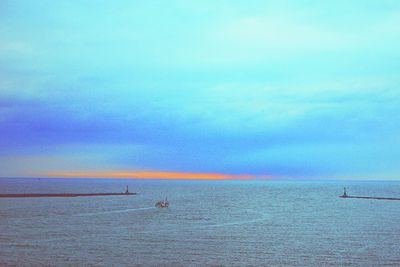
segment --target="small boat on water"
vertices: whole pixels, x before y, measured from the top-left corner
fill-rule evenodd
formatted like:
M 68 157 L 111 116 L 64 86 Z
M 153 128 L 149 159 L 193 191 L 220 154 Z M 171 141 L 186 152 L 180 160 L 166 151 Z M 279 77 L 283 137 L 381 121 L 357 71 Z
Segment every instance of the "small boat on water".
M 169 203 L 167 199 L 164 200 L 166 201 L 158 201 L 155 205 L 155 207 L 160 208 L 167 208 L 169 207 Z

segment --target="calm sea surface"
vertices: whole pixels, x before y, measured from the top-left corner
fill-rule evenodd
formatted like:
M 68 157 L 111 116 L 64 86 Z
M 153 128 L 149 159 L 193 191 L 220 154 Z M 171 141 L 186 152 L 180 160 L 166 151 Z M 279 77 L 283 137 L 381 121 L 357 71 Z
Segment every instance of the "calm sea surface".
M 87 179 L 78 180 L 56 179 L 0 179 L 0 193 L 57 193 L 80 192 L 121 192 L 128 183 L 130 190 L 140 193 L 135 196 L 58 198 L 0 198 L 0 266 L 7 266 L 55 266 L 199 266 L 210 265 L 233 266 L 400 266 L 400 201 L 353 199 L 339 199 L 343 186 L 347 186 L 350 195 L 400 197 L 400 182 L 294 182 L 270 181 L 260 182 L 238 181 L 162 181 Z M 171 204 L 169 209 L 158 209 L 154 207 L 155 202 L 167 196 Z

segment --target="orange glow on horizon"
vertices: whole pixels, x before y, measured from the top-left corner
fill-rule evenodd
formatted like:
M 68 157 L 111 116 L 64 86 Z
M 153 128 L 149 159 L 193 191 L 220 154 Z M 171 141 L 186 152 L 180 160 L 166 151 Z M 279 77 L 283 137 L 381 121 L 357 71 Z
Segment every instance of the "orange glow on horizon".
M 50 177 L 71 178 L 132 178 L 155 179 L 195 179 L 214 180 L 237 179 L 253 179 L 260 176 L 249 174 L 236 174 L 214 173 L 181 172 L 167 171 L 58 171 L 54 172 L 50 172 L 39 174 L 42 176 Z M 263 179 L 270 176 L 262 175 Z

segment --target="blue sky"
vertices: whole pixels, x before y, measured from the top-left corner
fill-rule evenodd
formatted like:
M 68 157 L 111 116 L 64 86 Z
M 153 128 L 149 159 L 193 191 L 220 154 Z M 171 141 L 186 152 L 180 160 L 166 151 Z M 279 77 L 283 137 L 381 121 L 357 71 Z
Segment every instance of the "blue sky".
M 147 170 L 181 172 L 201 172 L 266 175 L 277 178 L 344 179 L 399 179 L 400 172 L 400 1 L 307 1 L 0 1 L 0 176 L 34 176 L 41 172 L 74 171 Z

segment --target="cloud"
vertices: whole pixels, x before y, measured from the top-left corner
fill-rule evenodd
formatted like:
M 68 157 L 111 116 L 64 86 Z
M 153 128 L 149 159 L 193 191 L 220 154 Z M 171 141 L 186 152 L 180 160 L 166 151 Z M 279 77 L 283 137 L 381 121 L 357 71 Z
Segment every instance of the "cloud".
M 392 1 L 355 3 L 282 2 L 205 2 L 193 4 L 172 1 L 156 7 L 154 3 L 107 3 L 94 7 L 87 4 L 44 2 L 4 3 L 0 20 L 0 119 L 0 156 L 9 160 L 1 162 L 0 175 L 16 174 L 22 164 L 25 173 L 35 169 L 35 162 L 44 169 L 70 171 L 79 170 L 84 166 L 92 171 L 103 166 L 115 170 L 147 169 L 184 172 L 269 174 L 279 176 L 355 175 L 366 169 L 371 173 L 381 173 L 384 165 L 394 173 L 397 160 L 389 151 L 398 147 L 396 136 L 399 128 L 399 35 L 398 24 L 400 7 Z M 381 151 L 378 157 L 369 156 L 375 149 Z

